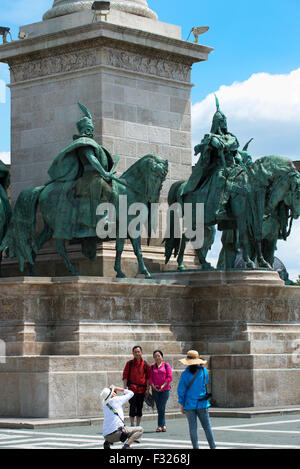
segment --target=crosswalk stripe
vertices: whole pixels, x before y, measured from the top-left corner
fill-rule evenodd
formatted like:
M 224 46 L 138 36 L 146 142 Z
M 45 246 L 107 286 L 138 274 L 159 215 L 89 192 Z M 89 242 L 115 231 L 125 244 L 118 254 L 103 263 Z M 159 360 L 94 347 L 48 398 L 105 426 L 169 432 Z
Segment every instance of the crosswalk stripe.
M 295 420 L 277 421 L 255 423 L 251 424 L 235 425 L 223 426 L 219 426 L 213 427 L 213 430 L 229 430 L 235 428 L 237 429 L 247 427 L 267 426 L 272 425 L 288 424 L 295 423 L 299 423 L 300 421 L 299 419 Z

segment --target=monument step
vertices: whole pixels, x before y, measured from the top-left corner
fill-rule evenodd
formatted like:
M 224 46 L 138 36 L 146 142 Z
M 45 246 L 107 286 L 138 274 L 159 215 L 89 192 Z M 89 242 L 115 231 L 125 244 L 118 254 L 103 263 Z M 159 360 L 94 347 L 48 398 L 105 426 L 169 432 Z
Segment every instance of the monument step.
M 73 341 L 47 342 L 28 341 L 24 343 L 10 342 L 6 343 L 6 353 L 8 356 L 19 355 L 87 355 L 117 354 L 128 353 L 138 343 L 135 341 L 109 341 L 111 342 L 89 340 L 84 342 Z M 158 341 L 143 341 L 142 345 L 144 353 L 152 354 L 154 350 L 163 349 L 163 353 L 181 353 L 181 345 L 179 342 L 171 341 Z
M 20 356 L 7 356 L 5 362 L 1 364 L 0 374 L 9 372 L 17 368 L 21 370 L 25 373 L 30 372 L 43 372 L 48 371 L 52 373 L 69 372 L 77 373 L 78 372 L 88 372 L 92 370 L 96 373 L 118 373 L 122 371 L 127 361 L 132 359 L 132 354 L 107 355 L 104 354 L 100 355 L 81 356 L 61 355 Z M 181 354 L 164 354 L 164 360 L 170 364 L 174 372 L 181 373 L 186 367 L 179 361 L 185 356 Z M 144 354 L 143 357 L 149 364 L 153 364 L 154 362 L 152 354 Z M 208 362 L 207 366 L 209 369 L 210 357 L 206 355 L 200 356 Z
M 165 280 L 170 282 L 170 284 L 197 286 L 216 285 L 271 285 L 284 286 L 284 283 L 281 279 L 276 271 L 270 271 L 265 269 L 249 270 L 236 269 L 225 271 L 220 270 L 206 271 L 195 269 L 193 270 L 186 270 L 182 272 L 174 271 L 156 272 L 152 274 L 152 277 L 157 280 Z
M 227 354 L 293 354 L 297 347 L 295 341 L 296 337 L 287 340 L 257 340 L 253 339 L 249 340 L 241 340 L 208 342 L 194 342 L 194 345 L 197 350 L 202 350 L 210 355 Z

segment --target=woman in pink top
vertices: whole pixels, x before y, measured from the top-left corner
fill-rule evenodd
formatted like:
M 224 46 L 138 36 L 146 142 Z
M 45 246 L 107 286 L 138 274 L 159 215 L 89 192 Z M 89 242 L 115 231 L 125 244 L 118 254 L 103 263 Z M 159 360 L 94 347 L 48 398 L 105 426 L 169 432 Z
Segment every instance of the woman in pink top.
M 170 384 L 172 380 L 172 370 L 171 366 L 163 361 L 163 354 L 159 349 L 153 352 L 155 364 L 151 366 L 150 376 L 149 383 L 152 388 L 152 393 L 157 407 L 158 413 L 158 426 L 156 432 L 166 431 L 165 412 L 167 402 L 169 398 L 170 390 Z

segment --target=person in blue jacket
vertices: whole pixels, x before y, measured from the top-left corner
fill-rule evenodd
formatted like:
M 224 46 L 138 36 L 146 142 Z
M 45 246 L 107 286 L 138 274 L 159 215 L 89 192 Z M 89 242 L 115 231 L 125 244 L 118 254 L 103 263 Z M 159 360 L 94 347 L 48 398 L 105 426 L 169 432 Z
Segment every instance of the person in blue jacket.
M 187 357 L 179 361 L 188 366 L 181 375 L 177 390 L 178 394 L 178 401 L 180 405 L 182 414 L 186 415 L 188 422 L 191 441 L 194 449 L 199 449 L 197 430 L 197 417 L 199 418 L 211 450 L 216 448 L 208 411 L 210 404 L 207 394 L 207 385 L 209 382 L 209 378 L 207 370 L 205 366 L 208 362 L 201 359 L 197 351 L 192 350 L 187 353 Z

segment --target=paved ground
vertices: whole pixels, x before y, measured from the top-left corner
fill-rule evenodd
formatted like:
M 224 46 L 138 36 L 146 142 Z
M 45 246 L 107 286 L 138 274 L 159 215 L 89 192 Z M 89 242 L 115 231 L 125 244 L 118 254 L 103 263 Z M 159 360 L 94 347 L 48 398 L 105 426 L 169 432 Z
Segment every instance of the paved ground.
M 254 419 L 226 418 L 211 418 L 215 438 L 218 449 L 300 449 L 300 414 L 266 417 L 258 417 Z M 101 425 L 91 425 L 89 426 L 65 427 L 34 430 L 20 429 L 0 429 L 0 449 L 102 449 L 103 443 L 103 438 L 101 434 Z M 159 434 L 155 433 L 156 421 L 143 421 L 145 432 L 141 443 L 133 445 L 135 449 L 159 449 L 163 450 L 174 449 L 191 449 L 188 433 L 187 420 L 179 418 L 168 421 L 168 432 Z M 201 427 L 198 429 L 200 448 L 209 449 Z M 116 449 L 121 448 L 120 444 L 112 446 Z

